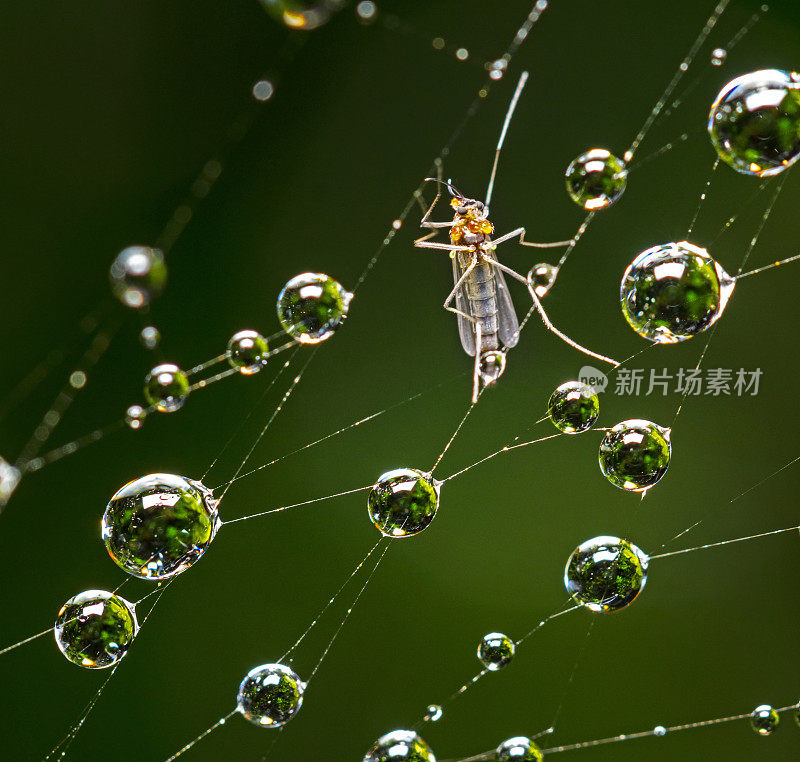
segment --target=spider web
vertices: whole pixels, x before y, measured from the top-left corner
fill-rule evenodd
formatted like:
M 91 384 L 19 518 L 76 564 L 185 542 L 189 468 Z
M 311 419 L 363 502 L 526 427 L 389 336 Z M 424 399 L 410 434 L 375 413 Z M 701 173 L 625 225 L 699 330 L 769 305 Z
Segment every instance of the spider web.
M 389 552 L 271 758 L 313 759 L 326 748 L 356 760 L 381 732 L 410 724 L 476 670 L 474 650 L 481 635 L 497 628 L 519 638 L 563 603 L 560 570 L 575 544 L 601 533 L 627 535 L 649 553 L 699 519 L 709 519 L 665 551 L 797 524 L 792 500 L 797 474 L 790 469 L 728 503 L 794 457 L 793 269 L 742 282 L 715 335 L 704 365 L 764 370 L 761 393 L 755 398 L 690 398 L 675 424 L 672 471 L 643 502 L 608 487 L 596 469 L 597 435 L 563 438 L 496 458 L 444 486 L 441 512 L 430 531 Z M 186 364 L 217 354 L 236 329 L 273 327 L 273 295 L 297 271 L 323 269 L 350 286 L 475 91 L 476 67 L 424 49 L 422 39 L 358 27 L 343 15 L 311 39 L 277 87 L 272 111 L 231 157 L 215 194 L 172 252 L 170 288 L 151 316 L 164 333 L 161 352 Z M 164 213 L 237 112 L 257 66 L 270 67 L 269 46 L 283 37 L 249 2 L 224 9 L 185 3 L 166 10 L 145 4 L 131 17 L 195 56 L 118 66 L 80 101 L 79 70 L 68 70 L 65 93 L 46 92 L 82 119 L 54 133 L 28 99 L 42 90 L 39 70 L 30 70 L 18 102 L 48 151 L 25 162 L 20 177 L 45 176 L 11 203 L 7 248 L 37 255 L 10 258 L 9 282 L 36 281 L 37 303 L 18 297 L 6 306 L 11 370 L 29 368 L 101 292 L 110 251 L 156 236 Z M 653 563 L 646 592 L 626 614 L 594 621 L 569 615 L 536 633 L 508 669 L 481 682 L 421 732 L 443 758 L 474 754 L 511 736 L 545 729 L 561 706 L 556 744 L 737 713 L 767 701 L 781 707 L 797 699 L 791 664 L 796 621 L 791 610 L 797 536 L 789 534 Z M 360 497 L 347 496 L 225 530 L 202 562 L 168 591 L 70 750 L 77 758 L 100 758 L 126 737 L 140 758 L 162 759 L 230 708 L 239 679 L 249 668 L 283 653 L 375 540 Z M 222 516 L 245 515 L 366 484 L 388 468 L 432 464 L 468 406 L 469 384 L 453 321 L 438 308 L 449 287 L 449 262 L 411 248 L 411 218 L 361 289 L 346 328 L 324 347 L 252 462 L 261 464 L 426 388 L 447 383 L 401 409 L 232 485 Z M 688 2 L 661 9 L 553 7 L 513 65 L 533 72 L 503 153 L 492 216 L 501 231 L 523 224 L 541 241 L 565 237 L 582 218 L 560 186 L 564 165 L 594 143 L 623 150 L 709 10 Z M 153 470 L 199 475 L 247 413 L 257 408 L 227 462 L 231 474 L 283 391 L 259 402 L 267 380 L 235 379 L 191 398 L 182 412 L 92 449 L 25 481 L 3 518 L 2 551 L 14 613 L 4 628 L 4 642 L 37 631 L 69 596 L 84 588 L 117 586 L 119 577 L 97 540 L 96 521 L 109 495 L 128 479 Z M 654 243 L 683 237 L 714 156 L 701 132 L 634 174 L 621 203 L 597 219 L 545 303 L 558 326 L 588 346 L 626 357 L 642 347 L 618 315 L 617 281 L 633 255 Z M 500 386 L 485 395 L 441 465 L 451 474 L 513 440 L 553 433 L 537 422 L 552 388 L 575 375 L 584 360 L 532 323 L 513 352 Z M 63 662 L 46 638 L 5 656 L 7 737 L 22 758 L 41 758 L 102 681 Z M 655 127 L 639 157 L 697 125 L 720 85 L 738 73 L 769 65 L 792 67 L 799 54 L 791 19 L 778 4 L 733 53 L 723 71 L 708 70 L 676 119 Z M 695 227 L 695 239 L 734 272 L 765 204 L 741 207 L 758 184 L 719 168 Z M 485 13 L 482 4 L 404 5 L 397 12 L 417 28 L 457 41 L 483 62 L 503 48 L 528 5 Z M 62 434 L 76 437 L 139 398 L 139 381 L 150 364 L 129 324 L 90 379 L 91 393 Z M 693 757 L 793 758 L 797 730 L 782 726 L 775 738 L 759 739 L 741 723 L 625 747 L 646 759 Z M 481 193 L 513 77 L 508 75 L 463 134 L 445 169 L 466 189 Z M 790 177 L 750 265 L 795 254 L 791 210 L 798 194 Z M 232 747 L 244 758 L 260 758 L 273 739 L 239 721 L 192 749 L 193 759 L 214 759 Z M 602 395 L 602 426 L 632 417 L 671 422 L 678 397 L 628 397 Z M 119 31 L 118 20 L 100 15 L 84 49 L 118 39 L 131 54 L 164 50 L 164 40 Z M 642 355 L 641 368 L 693 367 L 705 338 Z M 297 671 L 309 673 L 334 628 L 317 627 L 295 657 Z M 137 120 L 119 83 L 148 72 L 135 97 L 150 105 Z M 7 434 L 9 452 L 37 418 L 25 405 Z M 733 3 L 726 20 L 731 37 L 755 7 Z M 33 43 L 52 43 L 62 18 L 49 18 Z M 502 259 L 524 273 L 535 261 L 522 249 Z M 726 218 L 742 210 L 735 226 L 711 245 Z M 32 689 L 45 706 L 17 701 Z M 618 748 L 582 752 L 610 760 Z M 43 226 L 41 197 L 53 195 Z M 114 96 L 104 108 L 92 104 L 98 95 Z

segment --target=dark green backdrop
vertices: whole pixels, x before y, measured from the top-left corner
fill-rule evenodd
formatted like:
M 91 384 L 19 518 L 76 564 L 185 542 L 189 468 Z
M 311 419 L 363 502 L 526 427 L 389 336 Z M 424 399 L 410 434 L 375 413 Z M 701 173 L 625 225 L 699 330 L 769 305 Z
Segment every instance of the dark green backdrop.
M 673 463 L 665 480 L 644 499 L 612 489 L 596 468 L 597 433 L 561 438 L 496 459 L 445 486 L 439 517 L 426 534 L 393 546 L 269 759 L 356 761 L 381 733 L 411 724 L 477 671 L 476 641 L 493 628 L 518 637 L 563 603 L 562 566 L 575 545 L 597 534 L 626 534 L 649 553 L 698 520 L 703 522 L 669 550 L 798 524 L 796 465 L 730 504 L 729 500 L 797 456 L 796 265 L 741 283 L 710 347 L 706 366 L 764 370 L 758 397 L 691 398 L 675 424 Z M 0 10 L 0 153 L 2 157 L 2 393 L 6 393 L 53 348 L 76 335 L 79 319 L 106 293 L 109 260 L 126 244 L 152 241 L 249 100 L 253 81 L 276 70 L 288 34 L 252 0 L 87 0 L 81 3 L 5 2 Z M 220 352 L 239 328 L 276 331 L 275 298 L 286 279 L 305 270 L 325 271 L 351 287 L 485 77 L 479 64 L 500 54 L 531 5 L 524 1 L 380 2 L 411 27 L 406 35 L 357 24 L 351 6 L 306 41 L 277 80 L 276 90 L 169 258 L 170 284 L 148 318 L 163 330 L 163 356 L 187 368 Z M 593 619 L 582 611 L 555 621 L 523 646 L 510 668 L 483 681 L 422 732 L 442 760 L 477 754 L 511 735 L 542 731 L 562 705 L 554 744 L 745 712 L 766 701 L 780 707 L 798 700 L 797 535 L 787 534 L 653 562 L 642 598 L 624 614 Z M 206 557 L 168 590 L 73 745 L 73 760 L 160 760 L 233 708 L 237 683 L 252 666 L 277 658 L 297 637 L 377 538 L 358 494 L 222 529 Z M 439 307 L 451 284 L 446 258 L 414 249 L 415 210 L 357 295 L 346 328 L 320 348 L 299 389 L 252 456 L 255 466 L 431 386 L 436 390 L 400 409 L 235 484 L 223 502 L 224 519 L 370 484 L 382 471 L 401 466 L 429 467 L 466 409 L 470 386 L 454 320 Z M 499 126 L 519 70 L 532 71 L 502 158 L 492 217 L 500 232 L 525 224 L 535 240 L 570 236 L 582 217 L 563 191 L 562 174 L 571 159 L 592 145 L 624 151 L 712 9 L 710 1 L 636 2 L 555 1 L 454 148 L 445 169 L 467 193 L 482 195 Z M 206 481 L 216 487 L 229 477 L 285 388 L 285 380 L 258 406 L 276 364 L 256 378 L 234 378 L 190 398 L 184 410 L 116 435 L 25 480 L 0 520 L 1 646 L 48 627 L 63 601 L 85 588 L 113 588 L 123 580 L 99 541 L 98 521 L 109 495 L 130 479 L 158 470 L 199 477 L 249 412 L 244 432 Z M 683 237 L 714 158 L 703 127 L 709 103 L 727 79 L 752 69 L 800 65 L 800 17 L 794 0 L 779 1 L 719 70 L 708 65 L 710 49 L 730 39 L 758 5 L 735 0 L 678 92 L 698 80 L 676 116 L 652 130 L 640 158 L 687 131 L 688 141 L 632 174 L 623 201 L 597 219 L 546 302 L 557 325 L 588 346 L 623 358 L 644 346 L 622 320 L 616 295 L 623 268 L 642 248 Z M 66 663 L 48 636 L 0 658 L 3 692 L 0 757 L 38 760 L 60 739 L 103 678 Z M 514 438 L 550 434 L 548 425 L 533 426 L 554 386 L 575 376 L 585 360 L 532 322 L 497 389 L 486 395 L 436 473 L 451 474 Z M 786 714 L 775 737 L 757 738 L 744 722 L 574 753 L 575 759 L 797 759 L 800 731 Z M 137 344 L 137 318 L 131 315 L 52 443 L 59 444 L 115 419 L 140 396 L 141 379 L 156 359 Z M 744 206 L 759 183 L 721 167 L 693 238 L 735 272 L 767 196 Z M 274 737 L 236 717 L 187 755 L 190 760 L 260 760 Z M 797 253 L 798 177 L 790 177 L 750 265 Z M 66 366 L 2 421 L 0 452 L 13 459 L 70 366 Z M 635 416 L 670 423 L 678 396 L 622 397 L 603 395 L 602 426 Z M 344 612 L 347 597 L 297 650 L 294 667 L 308 674 Z M 642 369 L 692 367 L 702 347 L 701 339 L 643 355 Z M 471 50 L 468 63 L 430 47 L 435 35 Z M 525 272 L 536 255 L 509 244 L 503 260 Z M 732 232 L 716 237 L 725 218 L 741 210 Z M 131 582 L 125 593 L 135 599 L 151 588 Z

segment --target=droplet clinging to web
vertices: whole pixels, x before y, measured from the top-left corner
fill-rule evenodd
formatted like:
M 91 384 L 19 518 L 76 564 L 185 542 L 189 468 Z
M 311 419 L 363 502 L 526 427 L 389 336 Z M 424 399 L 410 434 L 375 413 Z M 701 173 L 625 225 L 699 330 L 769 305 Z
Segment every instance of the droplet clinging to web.
M 710 109 L 708 130 L 711 141 L 721 159 L 738 172 L 759 177 L 771 176 L 782 172 L 797 161 L 800 155 L 800 75 L 780 70 L 771 69 L 756 71 L 736 78 L 723 87 Z
M 569 381 L 559 386 L 550 397 L 548 404 L 548 414 L 555 427 L 564 433 L 573 434 L 584 432 L 591 428 L 596 422 L 599 416 L 599 398 L 594 388 L 577 381 Z
M 159 580 L 174 576 L 186 570 L 203 555 L 213 540 L 220 525 L 217 507 L 219 503 L 202 483 L 177 475 L 160 473 L 145 476 L 128 483 L 112 496 L 102 517 L 101 535 L 111 559 L 127 573 L 142 579 Z
M 640 336 L 656 343 L 673 343 L 687 340 L 707 329 L 720 318 L 736 283 L 706 250 L 685 241 L 676 243 L 668 243 L 650 248 L 638 255 L 625 271 L 620 285 L 620 301 L 623 314 L 628 323 Z
M 492 671 L 497 671 L 508 665 L 513 659 L 515 652 L 515 644 L 507 635 L 497 632 L 485 634 L 478 645 L 477 654 L 478 658 L 485 667 Z
M 778 727 L 780 720 L 778 712 L 774 710 L 772 706 L 764 704 L 757 707 L 752 713 L 750 719 L 750 723 L 753 730 L 758 734 L 764 736 L 771 735 Z
M 236 369 L 244 375 L 253 375 L 266 366 L 267 362 L 269 349 L 267 340 L 260 334 L 253 330 L 244 330 L 236 333 L 230 340 L 228 346 L 228 361 L 231 367 Z
M 439 503 L 439 483 L 429 475 L 416 469 L 408 468 L 401 468 L 382 474 L 369 492 L 367 506 L 370 519 L 385 537 L 402 538 L 415 535 L 427 528 L 435 517 Z
M 541 298 L 547 294 L 555 281 L 558 273 L 558 268 L 548 263 L 537 263 L 529 272 L 527 276 L 528 282 L 535 292 L 537 296 Z
M 536 743 L 527 737 L 523 736 L 518 736 L 506 740 L 500 744 L 496 751 L 496 755 L 497 762 L 542 762 L 544 758 L 542 751 Z
M 138 624 L 133 605 L 122 597 L 103 590 L 87 590 L 73 597 L 62 606 L 58 613 L 54 627 L 55 640 L 59 649 L 68 660 L 77 665 L 89 669 L 108 668 L 118 663 L 126 654 L 138 631 Z
M 386 734 L 377 740 L 363 758 L 363 762 L 436 762 L 436 758 L 430 747 L 414 730 L 396 730 Z
M 605 149 L 595 148 L 576 158 L 568 167 L 565 176 L 567 192 L 572 200 L 587 211 L 596 211 L 606 208 L 618 200 L 625 190 L 627 179 L 627 170 L 624 162 Z
M 583 543 L 574 550 L 567 562 L 564 575 L 564 582 L 568 593 L 577 603 L 596 613 L 613 613 L 626 607 L 634 601 L 646 584 L 649 559 L 639 548 L 626 540 L 613 536 L 598 536 Z
M 670 431 L 647 420 L 631 419 L 619 423 L 605 433 L 599 448 L 599 462 L 601 470 L 610 483 L 623 490 L 634 492 L 644 492 L 661 480 L 667 471 L 671 456 Z
M 151 405 L 156 407 L 159 412 L 166 413 L 176 412 L 182 407 L 189 393 L 189 382 L 185 373 L 177 365 L 166 363 L 154 367 L 145 379 L 143 392 L 146 400 Z
M 282 664 L 265 664 L 252 669 L 241 682 L 237 697 L 237 710 L 250 722 L 261 727 L 278 728 L 289 722 L 300 710 L 306 685 L 292 669 Z
M 162 252 L 158 249 L 146 246 L 131 246 L 122 250 L 112 263 L 109 273 L 113 294 L 125 305 L 132 308 L 145 307 L 162 293 L 166 285 L 167 277 L 167 267 Z
M 352 295 L 330 276 L 318 273 L 303 273 L 291 279 L 280 292 L 277 303 L 278 318 L 285 332 L 300 343 L 315 344 L 329 339 L 342 324 L 347 315 Z

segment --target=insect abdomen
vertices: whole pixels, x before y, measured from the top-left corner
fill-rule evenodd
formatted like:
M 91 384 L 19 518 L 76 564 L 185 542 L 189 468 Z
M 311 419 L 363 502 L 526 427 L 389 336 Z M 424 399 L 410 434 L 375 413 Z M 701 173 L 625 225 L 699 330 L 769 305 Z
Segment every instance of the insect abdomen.
M 480 323 L 481 331 L 481 344 L 477 349 L 479 353 L 486 350 L 499 348 L 498 337 L 498 313 L 496 284 L 492 267 L 485 263 L 479 263 L 470 274 L 465 283 L 465 290 L 470 306 L 470 311 L 473 317 Z

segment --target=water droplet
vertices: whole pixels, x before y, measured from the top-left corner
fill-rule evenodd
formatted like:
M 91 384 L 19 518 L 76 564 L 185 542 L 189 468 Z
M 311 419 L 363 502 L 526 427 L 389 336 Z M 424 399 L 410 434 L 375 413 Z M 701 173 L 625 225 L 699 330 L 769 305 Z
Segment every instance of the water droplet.
M 69 381 L 71 387 L 75 389 L 82 389 L 85 385 L 87 381 L 87 377 L 86 373 L 80 370 L 76 370 L 70 374 Z
M 596 211 L 610 206 L 623 194 L 627 181 L 627 170 L 625 164 L 618 158 L 605 149 L 592 149 L 574 160 L 569 166 L 565 175 L 567 191 L 574 202 L 588 211 Z
M 260 102 L 265 102 L 271 99 L 274 94 L 274 86 L 272 82 L 266 79 L 259 80 L 253 85 L 252 90 L 253 97 Z
M 161 336 L 160 332 L 155 326 L 146 326 L 141 331 L 139 335 L 140 343 L 146 348 L 151 350 L 156 348 L 160 342 Z
M 489 77 L 494 81 L 501 80 L 507 68 L 508 62 L 505 58 L 501 58 L 494 61 L 485 63 L 485 67 L 489 72 Z
M 377 14 L 377 7 L 375 3 L 370 0 L 363 0 L 357 4 L 356 9 L 357 16 L 362 21 L 369 22 L 374 20 Z
M 335 280 L 328 275 L 316 273 L 303 273 L 290 280 L 279 294 L 277 305 L 278 317 L 285 332 L 300 343 L 315 344 L 330 338 L 346 318 L 352 296 Z
M 751 714 L 750 723 L 753 730 L 758 734 L 764 736 L 770 735 L 776 730 L 780 720 L 778 712 L 774 710 L 772 706 L 764 704 L 757 707 Z
M 345 0 L 260 0 L 261 3 L 272 16 L 288 27 L 294 29 L 301 29 L 309 31 L 321 27 L 330 19 L 331 15 L 343 6 Z
M 437 722 L 441 718 L 443 714 L 443 710 L 441 706 L 434 704 L 430 704 L 432 705 L 428 705 L 425 717 L 425 722 Z
M 529 272 L 527 276 L 528 283 L 532 286 L 537 296 L 541 298 L 547 294 L 555 281 L 559 270 L 556 266 L 546 263 L 540 263 L 535 265 Z
M 109 274 L 113 294 L 125 305 L 132 308 L 140 308 L 146 306 L 163 292 L 167 279 L 167 268 L 162 252 L 157 249 L 145 246 L 132 246 L 122 250 L 112 263 Z
M 542 762 L 544 756 L 538 745 L 530 739 L 523 736 L 510 738 L 501 743 L 496 752 L 497 756 L 497 762 Z
M 145 398 L 149 404 L 156 407 L 159 412 L 168 413 L 177 411 L 182 407 L 189 393 L 189 382 L 185 373 L 175 365 L 167 363 L 156 366 L 146 377 L 143 390 Z
M 583 432 L 591 428 L 596 422 L 599 416 L 599 398 L 594 388 L 577 381 L 570 381 L 560 385 L 552 394 L 548 403 L 548 414 L 552 423 L 561 431 L 568 434 L 574 434 Z
M 415 731 L 405 730 L 395 730 L 383 736 L 376 741 L 364 757 L 363 762 L 436 762 L 436 759 L 430 747 Z
M 596 613 L 611 613 L 629 606 L 645 586 L 649 559 L 638 547 L 627 541 L 613 536 L 598 536 L 585 542 L 573 551 L 566 564 L 564 582 L 568 593 L 579 604 Z
M 0 456 L 0 510 L 5 506 L 20 481 L 21 475 L 18 469 L 17 469 Z
M 628 491 L 639 492 L 647 490 L 658 482 L 665 474 L 669 465 L 671 453 L 670 431 L 646 420 L 630 419 L 619 423 L 605 433 L 599 448 L 599 464 L 604 475 L 614 486 Z
M 653 730 L 653 734 L 660 737 L 665 735 L 667 731 L 666 732 L 666 727 L 658 725 L 660 726 L 655 726 Z
M 505 352 L 498 350 L 487 350 L 481 354 L 479 366 L 479 374 L 481 383 L 484 388 L 494 384 L 505 371 L 507 358 Z
M 125 417 L 125 422 L 128 427 L 134 430 L 140 429 L 146 416 L 145 410 L 140 405 L 132 405 L 127 409 Z
M 119 662 L 126 654 L 138 631 L 138 624 L 133 605 L 122 597 L 100 590 L 88 590 L 73 597 L 64 604 L 58 613 L 54 627 L 54 634 L 58 648 L 67 659 L 78 666 L 91 669 L 108 668 Z
M 457 59 L 461 61 L 466 61 L 469 56 L 469 51 L 465 48 L 458 48 L 455 54 Z
M 402 468 L 387 472 L 380 476 L 368 495 L 367 504 L 369 516 L 377 528 L 386 536 L 396 538 L 408 537 L 417 534 L 427 528 L 435 516 L 438 508 L 440 484 L 429 475 L 416 469 Z
M 156 580 L 172 577 L 186 570 L 202 556 L 214 538 L 220 524 L 217 507 L 219 502 L 214 499 L 211 491 L 200 482 L 176 475 L 159 473 L 145 476 L 130 482 L 114 494 L 106 507 L 101 526 L 101 535 L 110 556 L 124 571 L 138 578 Z
M 444 49 L 445 45 L 445 41 L 442 37 L 437 37 L 432 40 L 432 45 L 434 49 L 439 50 Z
M 254 330 L 244 330 L 236 333 L 230 340 L 228 346 L 228 360 L 231 367 L 238 369 L 243 375 L 251 375 L 257 373 L 267 364 L 268 346 L 266 339 Z
M 709 113 L 708 129 L 711 141 L 722 160 L 738 172 L 759 177 L 765 177 L 780 173 L 800 158 L 800 91 L 792 73 L 780 70 L 761 70 L 738 77 L 723 87 L 713 104 Z
M 736 283 L 702 247 L 684 241 L 655 246 L 639 254 L 624 272 L 620 288 L 620 298 L 623 315 L 631 327 L 642 337 L 656 343 L 673 343 L 689 339 L 707 329 L 720 318 Z
M 718 67 L 723 65 L 727 57 L 727 51 L 723 48 L 716 48 L 712 51 L 711 58 L 711 64 Z
M 500 670 L 511 662 L 515 653 L 515 644 L 507 635 L 497 632 L 492 632 L 483 636 L 478 646 L 477 652 L 477 656 L 487 669 L 494 671 Z
M 253 668 L 241 682 L 237 697 L 237 710 L 249 721 L 257 726 L 274 728 L 283 726 L 293 718 L 301 708 L 303 701 L 303 694 L 306 686 L 292 669 L 281 664 L 266 664 Z

